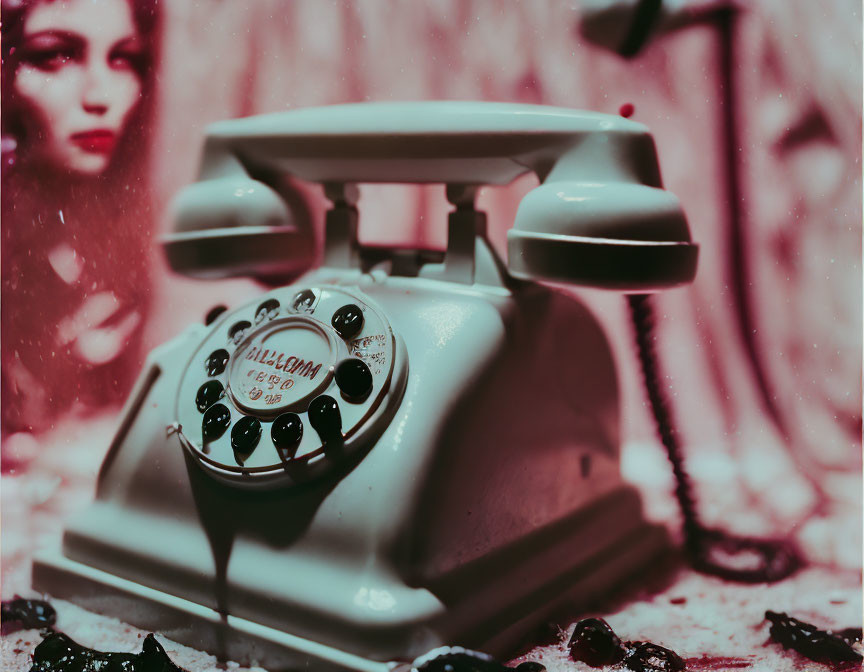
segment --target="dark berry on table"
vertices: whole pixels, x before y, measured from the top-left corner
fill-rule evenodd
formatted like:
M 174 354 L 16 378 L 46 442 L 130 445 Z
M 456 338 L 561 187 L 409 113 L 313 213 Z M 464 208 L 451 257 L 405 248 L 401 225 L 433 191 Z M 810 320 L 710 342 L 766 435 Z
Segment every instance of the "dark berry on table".
M 598 618 L 588 618 L 578 621 L 568 644 L 571 657 L 576 661 L 584 662 L 590 666 L 597 667 L 614 664 L 622 660 L 626 652 L 621 641 L 605 620 Z
M 521 663 L 515 668 L 517 672 L 543 672 L 546 670 L 545 666 L 540 663 L 533 661 L 526 661 Z
M 683 672 L 687 669 L 683 659 L 671 650 L 649 642 L 627 642 L 624 646 L 628 649 L 622 663 L 633 672 Z
M 860 630 L 854 629 L 843 630 L 841 634 L 823 630 L 812 624 L 800 620 L 781 612 L 765 611 L 765 617 L 771 624 L 769 631 L 771 638 L 785 648 L 794 650 L 811 660 L 825 663 L 862 661 L 862 656 L 852 646 L 856 635 L 860 636 Z M 849 642 L 850 634 L 853 641 Z
M 505 666 L 487 654 L 458 647 L 444 647 L 437 649 L 434 656 L 426 655 L 414 661 L 414 666 L 418 672 L 506 672 L 511 669 Z
M 205 363 L 205 366 L 208 376 L 215 376 L 220 374 L 224 371 L 229 360 L 229 354 L 227 350 L 223 349 L 217 349 L 209 355 Z
M 56 618 L 56 613 L 53 607 L 46 601 L 25 599 L 16 596 L 13 600 L 2 602 L 0 609 L 0 621 L 7 622 L 14 621 L 19 623 L 24 629 L 32 629 L 45 628 L 54 625 Z

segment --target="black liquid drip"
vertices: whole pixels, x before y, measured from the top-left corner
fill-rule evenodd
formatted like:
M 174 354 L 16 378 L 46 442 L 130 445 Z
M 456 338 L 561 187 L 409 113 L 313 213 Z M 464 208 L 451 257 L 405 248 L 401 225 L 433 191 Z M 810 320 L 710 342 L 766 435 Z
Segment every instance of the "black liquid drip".
M 342 426 L 341 415 L 336 400 L 328 395 L 321 395 L 312 401 L 308 409 L 309 422 L 319 435 L 323 443 L 338 443 L 342 438 L 341 430 Z
M 660 438 L 672 467 L 676 482 L 675 495 L 682 513 L 685 549 L 692 567 L 700 572 L 729 580 L 745 583 L 774 582 L 784 579 L 799 569 L 803 564 L 797 549 L 791 541 L 762 539 L 734 536 L 722 530 L 706 528 L 699 519 L 692 486 L 684 465 L 683 452 L 675 432 L 670 403 L 662 389 L 658 358 L 654 349 L 654 318 L 649 295 L 628 295 L 631 320 L 633 325 L 644 382 L 649 398 Z M 742 567 L 736 559 L 753 557 L 752 567 Z
M 823 630 L 809 623 L 799 620 L 781 612 L 766 611 L 765 617 L 771 624 L 769 632 L 772 639 L 780 644 L 785 648 L 794 650 L 811 660 L 824 663 L 845 662 L 862 662 L 862 656 L 852 647 L 853 643 L 862 641 L 862 628 L 847 628 L 836 632 Z
M 137 654 L 114 652 L 104 652 L 84 647 L 63 633 L 51 633 L 34 649 L 33 662 L 30 672 L 184 672 L 182 668 L 173 663 L 152 633 L 147 635 L 143 643 L 142 652 Z
M 56 613 L 52 606 L 46 601 L 25 599 L 16 596 L 13 600 L 3 602 L 0 606 L 0 620 L 3 624 L 14 623 L 25 629 L 39 629 L 52 627 L 56 620 Z
M 261 423 L 257 418 L 249 416 L 244 416 L 235 425 L 232 429 L 231 436 L 231 443 L 237 463 L 242 466 L 251 455 L 257 446 L 262 433 Z

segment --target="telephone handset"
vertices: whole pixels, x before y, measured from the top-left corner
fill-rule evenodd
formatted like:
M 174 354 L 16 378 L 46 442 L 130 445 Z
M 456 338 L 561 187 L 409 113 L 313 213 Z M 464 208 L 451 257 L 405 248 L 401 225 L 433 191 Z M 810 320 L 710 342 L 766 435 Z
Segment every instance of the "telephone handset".
M 292 271 L 306 259 L 296 257 L 285 203 L 271 188 L 249 175 L 262 165 L 325 186 L 334 206 L 327 218 L 346 221 L 354 204 L 345 187 L 357 183 L 444 183 L 456 209 L 473 209 L 472 186 L 508 183 L 525 172 L 534 172 L 542 182 L 523 199 L 508 239 L 510 272 L 513 276 L 645 292 L 689 282 L 694 278 L 698 247 L 690 241 L 689 230 L 677 199 L 662 188 L 653 140 L 644 126 L 619 117 L 560 108 L 493 103 L 427 102 L 366 104 L 307 109 L 217 123 L 208 129 L 200 180 L 183 191 L 174 203 L 175 232 L 163 241 L 169 260 L 176 271 L 192 275 L 248 273 L 256 264 L 268 270 L 276 264 Z M 329 241 L 328 245 L 356 245 L 356 237 Z M 205 243 L 211 257 L 199 253 Z
M 266 176 L 285 175 L 322 184 L 332 206 L 326 215 L 324 263 L 288 286 L 275 289 L 190 330 L 152 353 L 99 474 L 96 502 L 66 529 L 61 553 L 42 557 L 33 565 L 36 586 L 232 659 L 274 667 L 301 666 L 386 672 L 390 661 L 411 659 L 440 644 L 458 644 L 497 652 L 564 599 L 589 600 L 644 564 L 666 545 L 664 530 L 643 520 L 639 495 L 619 477 L 618 387 L 611 349 L 599 323 L 576 297 L 535 281 L 543 280 L 645 293 L 691 281 L 698 253 L 676 198 L 662 189 L 653 142 L 643 126 L 617 117 L 541 106 L 445 102 L 364 104 L 301 110 L 218 123 L 209 128 L 199 181 L 182 190 L 172 206 L 176 227 L 163 244 L 173 269 L 195 276 L 296 273 L 309 261 L 282 198 Z M 443 182 L 452 206 L 444 255 L 359 246 L 356 182 Z M 481 184 L 504 184 L 531 170 L 541 183 L 522 200 L 508 238 L 509 263 L 500 260 L 486 239 L 484 214 L 473 208 Z

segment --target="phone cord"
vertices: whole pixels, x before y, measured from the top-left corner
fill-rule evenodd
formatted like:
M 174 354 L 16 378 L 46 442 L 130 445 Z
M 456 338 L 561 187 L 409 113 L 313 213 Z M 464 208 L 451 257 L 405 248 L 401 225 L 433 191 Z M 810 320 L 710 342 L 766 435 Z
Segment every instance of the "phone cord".
M 684 465 L 683 452 L 676 433 L 669 401 L 662 388 L 659 361 L 655 350 L 654 315 L 649 295 L 627 295 L 644 384 L 649 398 L 658 433 L 672 467 L 676 483 L 675 495 L 682 514 L 685 552 L 692 567 L 699 572 L 742 583 L 776 582 L 792 574 L 804 564 L 793 541 L 755 538 L 737 536 L 716 528 L 706 528 L 699 518 L 692 484 Z

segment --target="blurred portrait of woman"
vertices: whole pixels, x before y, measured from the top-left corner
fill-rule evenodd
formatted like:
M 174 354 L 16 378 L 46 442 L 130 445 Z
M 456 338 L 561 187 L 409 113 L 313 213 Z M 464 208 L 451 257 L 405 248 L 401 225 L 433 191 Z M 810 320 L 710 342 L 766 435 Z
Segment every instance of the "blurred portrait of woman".
M 152 220 L 147 176 L 148 148 L 158 24 L 155 0 L 2 0 L 2 50 L 2 426 L 4 437 L 23 431 L 36 433 L 54 426 L 61 417 L 122 403 L 141 366 L 142 356 L 142 326 L 148 311 L 150 288 L 148 274 Z

